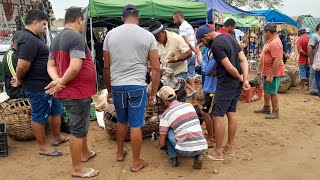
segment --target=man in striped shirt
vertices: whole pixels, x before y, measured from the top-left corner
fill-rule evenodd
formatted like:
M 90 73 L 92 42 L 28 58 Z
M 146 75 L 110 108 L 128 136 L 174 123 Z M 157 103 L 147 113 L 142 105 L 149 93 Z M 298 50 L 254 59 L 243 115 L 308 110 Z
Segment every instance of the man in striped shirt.
M 202 169 L 202 162 L 203 158 L 202 153 L 208 148 L 206 139 L 204 138 L 198 117 L 194 108 L 190 103 L 184 103 L 176 101 L 176 95 L 174 89 L 168 86 L 163 86 L 159 91 L 157 95 L 163 100 L 165 104 L 168 108 L 162 115 L 160 118 L 160 143 L 159 141 L 160 148 L 167 147 L 167 152 L 169 156 L 172 167 L 177 167 L 178 165 L 177 155 L 188 157 L 194 157 L 193 169 Z

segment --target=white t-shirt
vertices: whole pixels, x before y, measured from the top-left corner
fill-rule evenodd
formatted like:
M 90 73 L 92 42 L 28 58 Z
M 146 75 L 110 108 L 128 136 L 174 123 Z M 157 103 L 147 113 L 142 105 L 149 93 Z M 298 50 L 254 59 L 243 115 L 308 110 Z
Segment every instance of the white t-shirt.
M 195 37 L 195 33 L 193 27 L 186 21 L 184 21 L 179 27 L 179 35 L 184 36 L 186 36 L 188 38 L 189 42 L 192 46 L 193 47 L 195 48 L 196 44 L 195 39 L 196 41 Z

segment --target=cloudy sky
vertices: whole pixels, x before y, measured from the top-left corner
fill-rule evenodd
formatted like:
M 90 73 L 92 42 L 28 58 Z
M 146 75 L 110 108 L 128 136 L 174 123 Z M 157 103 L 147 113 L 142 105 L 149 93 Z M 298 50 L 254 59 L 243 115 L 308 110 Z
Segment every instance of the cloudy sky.
M 297 16 L 302 15 L 309 14 L 315 17 L 320 17 L 320 12 L 319 7 L 320 3 L 319 0 L 284 0 L 284 6 L 280 10 L 284 13 L 290 16 Z M 54 11 L 57 18 L 62 18 L 64 17 L 65 9 L 71 6 L 78 6 L 83 7 L 88 5 L 89 0 L 50 0 L 53 6 Z

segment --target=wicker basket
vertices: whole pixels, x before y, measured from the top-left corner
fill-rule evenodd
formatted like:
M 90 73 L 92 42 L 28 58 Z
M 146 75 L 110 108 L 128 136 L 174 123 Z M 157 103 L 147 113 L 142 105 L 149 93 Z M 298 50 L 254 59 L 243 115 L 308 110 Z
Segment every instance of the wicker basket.
M 159 120 L 158 115 L 161 115 L 164 111 L 165 109 L 164 104 L 159 98 L 156 107 L 147 107 L 145 113 L 145 124 L 142 128 L 142 133 L 143 139 L 148 138 L 154 132 L 159 132 Z M 105 109 L 105 114 L 104 118 L 105 126 L 106 133 L 113 139 L 116 139 L 116 125 L 117 117 L 115 109 L 113 105 L 108 104 Z M 130 129 L 128 126 L 128 132 L 126 137 L 126 141 L 130 141 Z
M 8 135 L 12 137 L 17 140 L 28 140 L 33 139 L 35 138 L 32 131 L 31 124 L 31 106 L 28 98 L 22 98 L 20 99 L 13 99 L 6 102 L 1 103 L 2 110 L 1 115 L 2 117 L 0 121 L 6 123 L 8 127 L 7 132 L 8 130 Z

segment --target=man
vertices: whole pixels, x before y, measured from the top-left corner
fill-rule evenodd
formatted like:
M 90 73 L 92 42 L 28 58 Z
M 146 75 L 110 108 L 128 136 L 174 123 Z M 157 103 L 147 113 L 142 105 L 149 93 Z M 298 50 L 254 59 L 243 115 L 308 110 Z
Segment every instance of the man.
M 142 142 L 142 136 L 141 127 L 144 125 L 145 111 L 147 99 L 146 86 L 146 76 L 149 62 L 151 72 L 152 86 L 151 93 L 149 97 L 149 105 L 155 105 L 156 101 L 156 95 L 160 80 L 160 68 L 159 59 L 156 41 L 153 35 L 149 32 L 145 30 L 138 25 L 140 20 L 139 10 L 134 6 L 129 4 L 123 8 L 122 17 L 124 24 L 110 31 L 107 35 L 104 44 L 104 54 L 105 68 L 104 72 L 107 85 L 108 92 L 113 92 L 108 94 L 109 103 L 112 96 L 117 115 L 117 143 L 118 147 L 117 156 L 117 161 L 121 162 L 124 160 L 127 153 L 123 148 L 124 141 L 127 134 L 128 124 L 130 127 L 130 141 L 132 146 L 133 160 L 133 165 L 129 171 L 136 172 L 147 166 L 149 162 L 140 159 L 140 154 Z
M 234 29 L 236 28 L 236 21 L 234 19 L 230 18 L 228 19 L 224 22 L 222 29 L 221 27 L 217 32 L 218 32 L 218 33 L 230 35 L 234 33 Z
M 5 85 L 5 89 L 8 96 L 12 99 L 22 98 L 24 97 L 22 87 L 21 85 L 17 87 L 12 87 L 10 81 L 11 83 L 12 76 L 13 78 L 16 74 L 15 70 L 17 66 L 17 63 L 18 59 L 16 49 L 17 51 L 17 41 L 21 32 L 22 31 L 16 31 L 14 34 L 12 39 L 13 43 L 9 50 L 6 53 L 3 58 L 2 63 L 3 65 L 5 78 L 4 79 Z
M 45 92 L 44 88 L 50 83 L 51 79 L 45 67 L 47 66 L 49 51 L 47 45 L 40 38 L 45 31 L 47 23 L 47 16 L 42 12 L 38 10 L 30 10 L 27 15 L 25 21 L 26 26 L 19 36 L 17 48 L 18 60 L 16 71 L 16 76 L 13 77 L 11 83 L 13 87 L 17 87 L 22 84 L 22 88 L 25 94 L 30 100 L 32 111 L 32 121 L 31 126 L 39 147 L 39 154 L 41 155 L 57 157 L 62 155 L 62 153 L 51 147 L 46 143 L 45 134 L 45 124 L 49 121 L 50 126 L 53 133 L 54 141 L 51 145 L 57 146 L 68 141 L 69 139 L 60 135 L 60 130 L 61 116 L 63 113 L 61 103 L 52 96 L 46 93 Z
M 281 41 L 283 49 L 283 62 L 286 63 L 290 56 L 289 53 L 287 43 L 288 45 L 287 36 L 289 33 L 290 32 L 286 29 L 283 29 L 280 33 L 279 37 Z
M 176 33 L 167 31 L 163 25 L 159 22 L 155 21 L 151 23 L 149 27 L 149 31 L 154 35 L 158 43 L 157 43 L 160 59 L 161 64 L 166 67 L 168 67 L 174 70 L 176 78 L 177 77 L 181 77 L 179 78 L 187 79 L 188 75 L 187 61 L 186 60 L 192 56 L 192 51 L 182 37 L 177 34 Z
M 177 155 L 189 157 L 194 157 L 193 169 L 202 169 L 202 162 L 203 158 L 202 154 L 207 148 L 207 143 L 203 135 L 199 120 L 196 112 L 194 108 L 191 104 L 187 103 L 178 102 L 176 99 L 176 95 L 174 89 L 169 86 L 163 86 L 159 91 L 157 95 L 162 99 L 164 103 L 167 107 L 167 110 L 161 115 L 160 120 L 160 140 L 159 142 L 160 148 L 167 148 L 167 153 L 172 167 L 177 167 L 179 163 L 178 162 Z
M 213 160 L 220 161 L 224 160 L 222 151 L 230 155 L 234 154 L 233 144 L 237 126 L 237 122 L 235 118 L 236 106 L 243 86 L 244 89 L 249 89 L 250 85 L 247 79 L 248 77 L 248 63 L 246 58 L 235 38 L 229 35 L 218 33 L 220 32 L 214 32 L 208 25 L 204 25 L 198 28 L 196 36 L 199 44 L 201 41 L 206 47 L 210 47 L 217 64 L 217 76 L 218 80 L 217 85 L 212 113 L 214 122 L 214 129 L 216 141 L 216 146 L 213 152 Z M 223 119 L 225 114 L 227 114 L 228 120 L 228 140 L 226 146 L 222 146 L 225 131 Z
M 189 86 L 188 86 L 192 93 L 190 94 L 194 94 L 196 92 L 195 87 L 194 77 L 195 75 L 196 55 L 196 50 L 195 33 L 193 28 L 184 18 L 184 14 L 180 11 L 178 11 L 173 14 L 173 18 L 174 24 L 178 25 L 179 27 L 179 35 L 182 36 L 185 41 L 189 47 L 192 51 L 192 55 L 188 60 L 187 58 L 188 72 L 187 81 Z
M 263 77 L 264 100 L 264 104 L 263 108 L 253 111 L 256 113 L 260 113 L 267 114 L 266 119 L 274 119 L 279 118 L 278 93 L 278 89 L 280 84 L 281 78 L 284 74 L 284 63 L 282 59 L 283 53 L 283 49 L 281 41 L 277 34 L 277 26 L 272 23 L 268 23 L 264 29 L 264 33 L 267 41 L 263 48 L 260 59 L 260 67 L 262 71 L 261 73 Z M 270 100 L 272 107 L 272 113 L 270 107 Z
M 314 57 L 317 51 L 318 45 L 319 47 L 320 37 L 320 25 L 319 23 L 316 27 L 316 31 L 315 32 L 311 37 L 309 40 L 308 45 L 308 50 L 309 64 L 312 65 L 314 60 Z M 309 94 L 318 94 L 318 92 L 315 79 L 315 70 L 312 68 L 310 68 L 309 85 Z
M 70 8 L 66 11 L 65 18 L 65 27 L 52 41 L 47 69 L 50 76 L 53 80 L 46 88 L 48 94 L 56 94 L 54 95 L 62 101 L 71 118 L 70 126 L 71 124 L 71 130 L 70 148 L 72 160 L 72 177 L 79 177 L 83 178 L 94 177 L 98 175 L 99 171 L 89 168 L 84 168 L 81 164 L 81 162 L 86 162 L 97 154 L 89 149 L 87 143 L 87 136 L 89 127 L 90 119 L 91 96 L 95 95 L 96 73 L 93 61 L 90 56 L 90 52 L 82 35 L 84 24 L 84 17 L 81 11 L 81 8 Z
M 303 90 L 307 82 L 308 86 L 307 87 L 309 86 L 308 79 L 309 79 L 310 69 L 308 59 L 308 54 L 307 50 L 308 44 L 310 37 L 306 32 L 306 28 L 302 27 L 298 29 L 300 37 L 297 41 L 297 49 L 299 53 L 299 71 L 301 82 L 301 89 Z
M 202 114 L 205 121 L 207 132 L 207 138 L 208 148 L 213 148 L 214 144 L 216 141 L 214 137 L 214 122 L 211 116 L 211 115 L 213 108 L 214 97 L 215 95 L 217 85 L 216 66 L 216 62 L 211 53 L 207 49 L 207 53 L 204 57 L 202 63 L 203 68 L 203 72 L 205 76 L 205 80 L 203 86 L 203 91 L 205 95 L 205 101 L 203 105 Z M 202 48 L 209 49 L 205 47 L 204 47 Z

